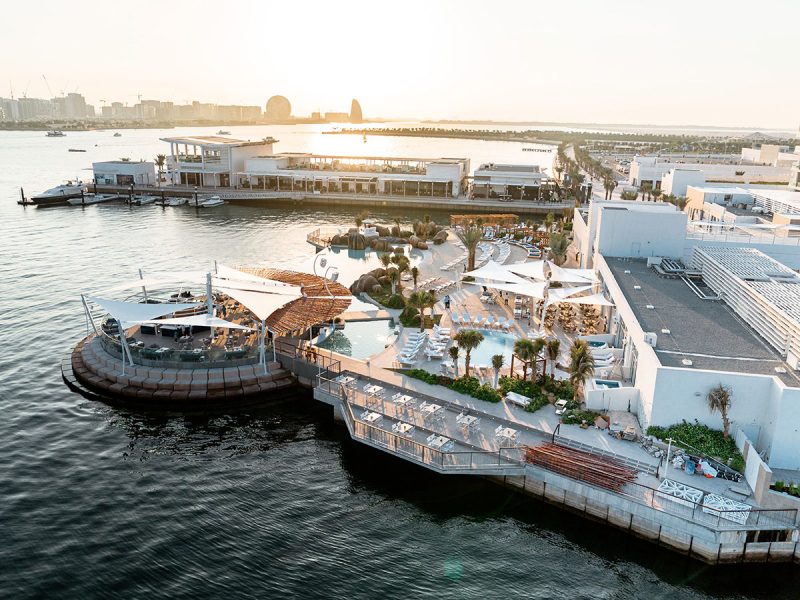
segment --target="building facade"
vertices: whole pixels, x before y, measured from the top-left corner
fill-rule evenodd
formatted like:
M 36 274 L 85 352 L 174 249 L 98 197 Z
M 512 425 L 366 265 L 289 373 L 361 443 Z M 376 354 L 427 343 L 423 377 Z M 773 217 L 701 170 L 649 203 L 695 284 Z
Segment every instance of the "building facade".
M 92 163 L 95 182 L 100 185 L 155 185 L 157 180 L 156 177 L 155 166 L 153 162 L 141 161 L 137 162 L 116 160 L 118 161 L 105 161 Z
M 534 200 L 539 199 L 541 186 L 549 179 L 536 165 L 523 165 L 486 163 L 479 166 L 473 176 L 472 197 L 510 200 L 515 199 Z

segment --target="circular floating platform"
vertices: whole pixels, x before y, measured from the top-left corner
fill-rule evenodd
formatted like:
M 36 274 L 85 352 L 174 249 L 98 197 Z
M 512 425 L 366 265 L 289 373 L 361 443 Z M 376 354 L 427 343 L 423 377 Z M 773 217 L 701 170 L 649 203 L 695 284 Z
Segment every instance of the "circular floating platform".
M 168 368 L 126 364 L 122 375 L 122 361 L 105 350 L 98 336 L 93 334 L 80 341 L 70 353 L 69 364 L 62 365 L 62 373 L 68 385 L 80 392 L 94 394 L 101 398 L 162 408 L 184 408 L 197 409 L 205 406 L 236 405 L 255 402 L 259 399 L 292 389 L 296 386 L 296 378 L 276 362 L 269 362 L 266 374 L 262 365 L 251 365 L 220 368 L 204 368 L 200 366 L 187 366 L 183 368 Z

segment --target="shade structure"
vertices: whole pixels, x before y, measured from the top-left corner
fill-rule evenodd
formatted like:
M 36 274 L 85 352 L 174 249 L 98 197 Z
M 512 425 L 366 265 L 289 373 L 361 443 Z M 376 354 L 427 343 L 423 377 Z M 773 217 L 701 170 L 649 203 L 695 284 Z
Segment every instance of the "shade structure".
M 101 307 L 124 325 L 138 323 L 180 311 L 197 308 L 200 304 L 194 303 L 166 303 L 154 304 L 135 302 L 116 301 L 94 296 L 86 296 L 86 300 Z
M 547 261 L 543 260 L 537 260 L 520 263 L 515 263 L 504 265 L 505 269 L 519 275 L 541 281 L 545 281 L 546 277 L 544 271 Z
M 597 278 L 591 270 L 587 269 L 568 269 L 557 266 L 552 261 L 548 261 L 548 265 L 550 269 L 550 280 L 557 282 L 582 283 L 593 283 L 597 282 Z
M 573 295 L 591 290 L 592 286 L 588 285 L 583 286 L 560 288 L 548 288 L 548 303 L 551 304 L 555 302 L 560 302 Z
M 170 273 L 165 272 L 149 273 L 143 278 L 136 278 L 125 281 L 108 288 L 103 289 L 100 293 L 107 293 L 124 290 L 133 289 L 137 289 L 142 287 L 151 288 L 162 288 L 168 286 L 172 288 L 180 287 L 180 283 L 186 283 L 194 285 L 205 285 L 206 281 L 206 272 L 202 271 L 182 271 Z
M 471 276 L 477 278 L 509 283 L 526 283 L 526 280 L 510 271 L 504 266 L 491 260 L 483 266 L 475 270 L 463 273 L 463 276 Z
M 499 290 L 510 292 L 518 295 L 531 297 L 537 299 L 544 299 L 544 293 L 547 283 L 545 282 L 506 283 L 497 283 L 487 282 L 482 284 L 486 287 Z
M 252 331 L 252 328 L 237 324 L 218 317 L 211 316 L 206 313 L 202 314 L 176 318 L 142 321 L 141 324 L 164 325 L 177 325 L 193 327 L 197 327 L 201 326 L 208 327 Z
M 598 293 L 587 296 L 570 297 L 562 299 L 565 302 L 579 304 L 603 306 L 614 306 L 614 303 L 605 298 L 602 293 Z
M 248 282 L 252 284 L 258 284 L 260 290 L 262 288 L 266 291 L 271 288 L 278 292 L 281 290 L 288 290 L 292 289 L 297 292 L 300 292 L 300 286 L 294 285 L 271 279 L 266 278 L 234 268 L 219 264 L 217 266 L 214 279 L 220 281 L 236 282 L 240 284 L 244 282 Z
M 300 293 L 279 294 L 247 289 L 243 289 L 234 286 L 230 287 L 225 287 L 218 285 L 217 290 L 233 298 L 249 309 L 259 320 L 267 320 L 275 311 L 289 303 L 301 297 Z

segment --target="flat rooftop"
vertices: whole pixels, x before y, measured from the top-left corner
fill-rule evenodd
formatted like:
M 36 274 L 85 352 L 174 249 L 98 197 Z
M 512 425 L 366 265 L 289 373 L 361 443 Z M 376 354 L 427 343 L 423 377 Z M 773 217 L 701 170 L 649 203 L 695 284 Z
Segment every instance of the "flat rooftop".
M 789 386 L 800 387 L 800 378 L 783 359 L 762 337 L 746 324 L 722 301 L 702 300 L 680 279 L 660 277 L 648 267 L 645 260 L 626 260 L 606 258 L 607 263 L 643 330 L 657 334 L 656 353 L 662 365 L 669 367 L 703 369 L 776 376 Z M 693 362 L 690 368 L 682 364 L 684 358 Z M 787 373 L 776 373 L 775 367 L 783 367 Z M 669 334 L 662 333 L 662 329 L 669 329 Z
M 488 163 L 480 165 L 477 171 L 496 171 L 501 172 L 524 173 L 540 173 L 539 165 L 502 164 Z
M 182 137 L 171 137 L 159 138 L 163 141 L 170 143 L 179 143 L 192 145 L 209 146 L 239 146 L 258 145 L 273 144 L 278 141 L 270 137 L 255 141 L 242 140 L 238 139 L 219 136 L 184 136 Z

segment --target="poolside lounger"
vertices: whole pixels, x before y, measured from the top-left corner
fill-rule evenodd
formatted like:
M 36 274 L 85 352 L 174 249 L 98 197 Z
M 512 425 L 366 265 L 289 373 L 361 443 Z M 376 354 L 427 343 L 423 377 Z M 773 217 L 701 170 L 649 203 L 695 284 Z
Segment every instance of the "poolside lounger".
M 531 400 L 529 397 L 513 392 L 508 392 L 505 396 L 505 400 L 510 403 L 515 404 L 521 407 L 526 407 L 530 404 Z
M 488 329 L 492 329 L 496 326 L 496 322 L 493 315 L 489 315 L 484 325 L 484 327 Z
M 473 321 L 473 325 L 477 327 L 479 327 L 483 321 L 484 320 L 484 316 L 480 314 L 478 314 Z

